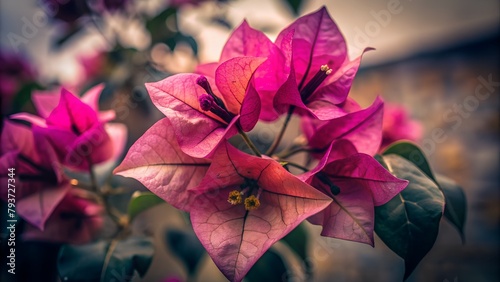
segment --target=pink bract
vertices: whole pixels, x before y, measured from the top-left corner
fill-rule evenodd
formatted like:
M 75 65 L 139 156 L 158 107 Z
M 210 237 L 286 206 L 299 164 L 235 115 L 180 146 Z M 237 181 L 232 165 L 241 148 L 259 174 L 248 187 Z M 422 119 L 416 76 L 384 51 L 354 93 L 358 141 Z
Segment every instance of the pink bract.
M 73 169 L 80 170 L 88 170 L 89 166 L 107 161 L 120 155 L 125 143 L 126 135 L 126 128 L 118 124 L 104 124 L 114 117 L 114 111 L 109 111 L 98 113 L 98 102 L 103 86 L 99 85 L 90 90 L 80 99 L 65 89 L 61 89 L 60 95 L 54 95 L 37 93 L 33 94 L 33 101 L 41 117 L 36 116 L 26 113 L 14 114 L 11 118 L 24 120 L 32 123 L 33 133 L 46 139 L 53 147 L 58 157 L 63 164 Z M 112 130 L 112 135 L 107 133 Z
M 155 124 L 140 138 L 133 144 L 122 163 L 114 170 L 114 173 L 122 176 L 135 178 L 154 193 L 175 207 L 184 210 L 188 211 L 191 203 L 191 196 L 186 190 L 198 185 L 208 169 L 209 161 L 205 159 L 198 159 L 190 156 L 182 152 L 178 144 L 172 127 L 168 119 L 164 118 Z
M 345 139 L 353 143 L 356 148 L 359 152 L 368 154 L 373 156 L 378 152 L 382 136 L 382 123 L 384 104 L 380 98 L 377 98 L 369 108 L 348 113 L 340 117 L 327 121 L 323 121 L 310 118 L 302 118 L 302 129 L 308 141 L 308 147 L 321 152 L 312 154 L 320 159 L 326 150 L 334 140 Z M 351 105 L 347 107 L 356 109 L 356 105 Z
M 392 143 L 401 140 L 408 140 L 412 141 L 417 142 L 422 138 L 422 124 L 417 121 L 411 119 L 409 115 L 408 110 L 401 105 L 391 104 L 386 104 L 383 117 L 382 142 L 381 146 L 381 150 L 382 150 Z
M 287 171 L 277 162 L 269 158 L 261 158 L 245 154 L 225 142 L 221 144 L 215 153 L 211 164 L 206 175 L 198 186 L 189 190 L 195 197 L 190 210 L 191 220 L 196 234 L 217 266 L 230 281 L 241 281 L 253 265 L 273 244 L 291 231 L 301 222 L 308 217 L 324 209 L 330 202 L 330 198 L 302 181 Z M 230 204 L 228 196 L 236 191 L 241 191 L 241 197 L 245 198 L 245 204 Z M 246 206 L 246 200 L 253 198 L 260 200 L 257 208 L 248 210 Z
M 243 23 L 231 34 L 222 51 L 219 62 L 203 64 L 197 67 L 197 72 L 211 77 L 215 77 L 215 71 L 218 66 L 231 58 L 248 56 L 253 57 L 261 57 L 266 59 L 255 71 L 253 77 L 255 84 L 255 88 L 259 95 L 261 103 L 260 119 L 267 121 L 272 121 L 279 117 L 278 113 L 274 110 L 273 99 L 276 92 L 281 84 L 283 84 L 287 77 L 286 67 L 290 65 L 290 58 L 285 57 L 280 47 L 276 45 L 262 32 L 252 28 L 245 20 Z M 287 41 L 290 46 L 291 36 Z
M 285 57 L 291 57 L 291 66 L 282 71 L 289 71 L 288 78 L 281 86 L 274 98 L 274 105 L 278 113 L 285 113 L 291 105 L 296 107 L 296 113 L 300 115 L 312 116 L 322 120 L 328 120 L 340 116 L 342 112 L 339 107 L 346 99 L 361 60 L 361 56 L 351 61 L 347 55 L 347 49 L 345 41 L 337 26 L 328 13 L 325 6 L 316 12 L 303 16 L 282 31 L 276 40 L 276 44 L 282 47 Z M 313 82 L 321 72 L 327 73 L 322 78 Z M 279 66 L 273 66 L 274 71 L 278 71 Z M 289 41 L 289 36 L 292 36 L 291 47 Z M 327 66 L 323 71 L 322 66 Z
M 23 240 L 39 240 L 49 242 L 76 244 L 84 244 L 90 242 L 97 234 L 103 225 L 103 208 L 95 203 L 79 196 L 75 189 L 71 189 L 54 210 L 52 214 L 48 219 L 46 223 L 45 229 L 41 231 L 30 226 L 27 227 L 23 234 Z
M 200 158 L 210 157 L 217 146 L 221 141 L 237 133 L 237 130 L 250 131 L 258 121 L 260 110 L 260 100 L 250 80 L 256 68 L 262 63 L 264 59 L 252 57 L 237 57 L 224 62 L 217 67 L 215 74 L 215 79 L 208 77 L 203 77 L 204 83 L 210 85 L 214 95 L 222 100 L 231 118 L 225 120 L 213 112 L 203 110 L 200 105 L 200 98 L 208 92 L 198 84 L 201 75 L 193 74 L 182 74 L 174 75 L 158 82 L 147 83 L 146 86 L 153 102 L 156 106 L 170 121 L 182 151 L 193 157 Z
M 299 177 L 333 199 L 332 203 L 323 211 L 309 218 L 310 223 L 324 226 L 321 235 L 336 238 L 365 243 L 373 246 L 374 242 L 373 236 L 374 224 L 374 207 L 385 204 L 407 186 L 408 181 L 396 178 L 383 167 L 371 156 L 357 152 L 355 147 L 348 140 L 339 140 L 332 143 L 326 154 L 315 168 Z
M 35 146 L 35 139 L 33 134 L 29 127 L 9 121 L 5 121 L 1 136 L 0 159 L 0 167 L 5 173 L 0 178 L 5 185 L 1 187 L 1 196 L 4 201 L 8 201 L 8 182 L 15 186 L 15 194 L 11 190 L 10 193 L 15 195 L 16 202 L 16 212 L 29 223 L 35 226 L 39 229 L 43 230 L 46 222 L 53 212 L 56 207 L 64 197 L 70 188 L 69 182 L 64 178 L 61 166 L 52 147 L 48 144 L 47 140 L 42 138 L 38 138 Z M 8 170 L 14 168 L 14 181 L 9 181 Z

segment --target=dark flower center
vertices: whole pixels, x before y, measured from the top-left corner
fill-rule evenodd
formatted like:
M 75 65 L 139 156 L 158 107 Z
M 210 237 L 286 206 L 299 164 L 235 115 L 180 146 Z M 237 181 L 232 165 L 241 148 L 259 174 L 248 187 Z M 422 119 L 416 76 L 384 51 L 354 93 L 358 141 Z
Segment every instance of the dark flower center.
M 329 75 L 332 73 L 332 69 L 331 69 L 326 65 L 321 65 L 320 69 L 310 81 L 300 90 L 300 94 L 303 102 L 306 103 L 307 100 L 311 97 L 314 92 L 321 84 L 327 77 Z
M 205 76 L 201 76 L 197 78 L 196 83 L 204 89 L 208 93 L 199 96 L 198 100 L 200 104 L 200 108 L 204 111 L 210 111 L 218 116 L 227 123 L 230 124 L 235 115 L 228 111 L 226 107 L 221 99 L 215 95 L 206 77 Z

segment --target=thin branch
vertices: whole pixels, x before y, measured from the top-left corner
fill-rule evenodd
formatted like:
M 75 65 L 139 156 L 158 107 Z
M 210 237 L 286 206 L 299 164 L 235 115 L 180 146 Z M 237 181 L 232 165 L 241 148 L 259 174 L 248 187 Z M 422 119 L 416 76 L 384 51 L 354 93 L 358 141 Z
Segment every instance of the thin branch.
M 238 130 L 240 135 L 241 135 L 243 139 L 249 148 L 253 151 L 256 156 L 261 157 L 262 157 L 262 155 L 255 145 L 253 143 L 242 129 L 238 126 Z
M 304 171 L 304 172 L 308 172 L 309 170 L 308 168 L 301 165 L 297 164 L 293 162 L 291 162 L 284 160 L 280 160 L 287 163 L 284 165 L 289 165 L 295 167 Z
M 268 156 L 271 156 L 277 148 L 279 145 L 283 137 L 287 127 L 292 115 L 295 108 L 294 106 L 290 106 L 286 118 L 282 127 L 278 135 L 275 139 L 270 147 L 266 152 L 265 154 Z

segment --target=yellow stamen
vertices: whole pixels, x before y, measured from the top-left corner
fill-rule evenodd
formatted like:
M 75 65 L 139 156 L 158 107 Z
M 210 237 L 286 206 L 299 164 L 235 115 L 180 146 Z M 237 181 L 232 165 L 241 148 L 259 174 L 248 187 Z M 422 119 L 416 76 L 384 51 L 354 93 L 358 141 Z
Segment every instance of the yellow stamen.
M 328 65 L 322 65 L 320 68 L 321 71 L 325 72 L 329 70 L 329 69 Z
M 260 202 L 258 198 L 253 195 L 247 197 L 244 202 L 245 208 L 245 209 L 250 211 L 253 210 L 257 209 L 260 205 Z
M 72 179 L 71 178 L 70 183 L 72 186 L 77 186 L 79 182 L 78 181 L 77 179 Z
M 241 203 L 242 201 L 241 192 L 237 191 L 238 190 L 234 190 L 230 192 L 228 198 L 228 202 L 233 205 L 236 205 Z

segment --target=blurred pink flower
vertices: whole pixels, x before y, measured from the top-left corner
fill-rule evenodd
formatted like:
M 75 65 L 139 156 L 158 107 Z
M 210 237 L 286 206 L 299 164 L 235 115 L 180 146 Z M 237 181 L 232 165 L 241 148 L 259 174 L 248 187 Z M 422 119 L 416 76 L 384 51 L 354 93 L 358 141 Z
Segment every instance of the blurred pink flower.
M 99 77 L 103 72 L 106 65 L 106 60 L 107 52 L 96 52 L 98 53 L 86 54 L 82 55 L 77 58 L 83 70 L 83 74 L 80 80 L 77 84 L 82 85 Z
M 27 226 L 23 234 L 23 239 L 28 240 L 37 240 L 49 242 L 53 242 L 75 244 L 83 244 L 93 240 L 104 224 L 102 215 L 103 211 L 103 207 L 95 203 L 80 196 L 76 189 L 72 188 L 66 195 L 55 209 L 46 222 L 44 231 L 42 231 L 31 226 Z
M 0 157 L 0 169 L 5 172 L 0 177 L 3 184 L 0 188 L 2 199 L 7 202 L 13 197 L 8 194 L 14 195 L 17 214 L 31 224 L 35 226 L 39 229 L 43 230 L 46 222 L 71 187 L 68 181 L 63 175 L 62 168 L 53 149 L 43 137 L 35 139 L 33 132 L 29 127 L 24 125 L 15 123 L 7 120 L 5 121 L 1 136 Z M 13 182 L 7 173 L 8 169 L 14 169 L 13 174 Z M 11 190 L 7 183 L 11 183 L 15 188 Z
M 406 108 L 404 106 L 395 104 L 386 104 L 384 111 L 383 120 L 383 126 L 381 150 L 382 150 L 392 143 L 399 140 L 408 140 L 412 141 L 417 142 L 421 139 L 422 135 L 422 124 L 418 121 L 411 119 Z
M 61 89 L 60 95 L 35 93 L 32 98 L 36 108 L 41 117 L 26 113 L 14 114 L 11 118 L 24 120 L 32 123 L 35 136 L 43 136 L 53 147 L 59 159 L 64 165 L 77 170 L 88 170 L 90 165 L 96 164 L 115 159 L 120 155 L 124 147 L 126 139 L 126 127 L 121 124 L 105 123 L 115 117 L 114 111 L 98 112 L 98 101 L 103 85 L 98 85 L 90 90 L 80 99 L 65 89 Z

